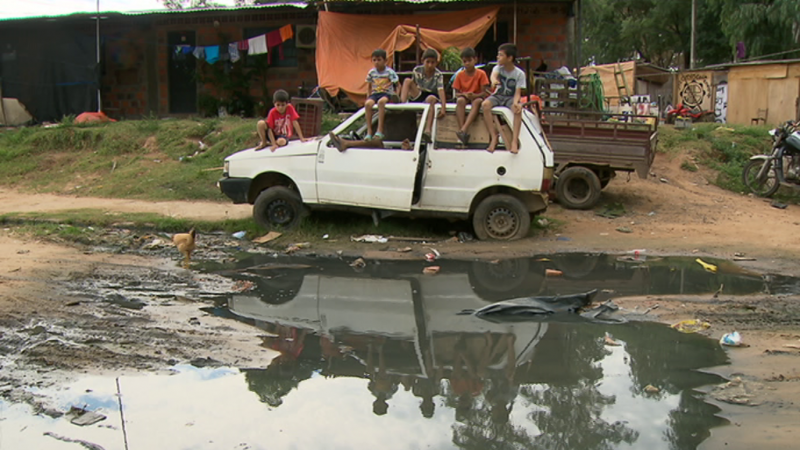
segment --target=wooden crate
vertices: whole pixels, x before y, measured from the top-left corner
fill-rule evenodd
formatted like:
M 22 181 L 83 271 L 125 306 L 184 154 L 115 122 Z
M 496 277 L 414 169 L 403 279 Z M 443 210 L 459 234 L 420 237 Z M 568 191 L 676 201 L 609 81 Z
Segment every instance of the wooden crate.
M 314 98 L 306 98 L 292 97 L 291 103 L 300 117 L 299 121 L 304 137 L 310 137 L 317 136 L 321 133 L 322 121 L 322 117 L 324 102 L 322 99 Z

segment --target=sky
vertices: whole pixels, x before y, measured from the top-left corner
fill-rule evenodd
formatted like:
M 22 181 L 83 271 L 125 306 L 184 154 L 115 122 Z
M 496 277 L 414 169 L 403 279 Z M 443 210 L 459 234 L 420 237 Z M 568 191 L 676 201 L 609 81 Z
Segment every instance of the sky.
M 79 12 L 96 12 L 98 0 L 0 0 L 0 18 L 34 17 L 48 15 L 61 15 Z M 159 0 L 99 0 L 101 11 L 144 11 L 164 9 L 163 2 Z M 233 0 L 216 0 L 216 2 L 229 6 L 233 6 Z

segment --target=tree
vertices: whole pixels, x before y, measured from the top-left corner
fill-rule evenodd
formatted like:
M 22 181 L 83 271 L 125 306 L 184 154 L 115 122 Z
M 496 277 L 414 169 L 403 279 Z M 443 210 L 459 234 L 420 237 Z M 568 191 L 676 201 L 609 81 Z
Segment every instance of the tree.
M 738 42 L 744 42 L 748 56 L 760 56 L 800 49 L 800 3 L 796 0 L 710 0 L 713 6 L 719 8 L 721 15 L 721 28 L 727 38 L 730 45 L 734 48 Z

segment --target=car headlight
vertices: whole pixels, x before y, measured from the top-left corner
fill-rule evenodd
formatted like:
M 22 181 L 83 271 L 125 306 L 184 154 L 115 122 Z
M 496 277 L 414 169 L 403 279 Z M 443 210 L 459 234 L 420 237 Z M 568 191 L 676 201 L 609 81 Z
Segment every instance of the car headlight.
M 225 176 L 227 177 L 229 173 L 229 170 L 230 162 L 227 160 L 224 161 L 223 170 L 223 176 Z

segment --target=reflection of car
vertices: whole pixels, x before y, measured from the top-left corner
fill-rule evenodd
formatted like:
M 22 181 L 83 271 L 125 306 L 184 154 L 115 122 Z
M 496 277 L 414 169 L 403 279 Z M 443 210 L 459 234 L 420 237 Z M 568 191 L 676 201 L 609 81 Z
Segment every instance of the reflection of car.
M 454 106 L 448 106 L 446 117 L 436 120 L 429 143 L 423 137 L 423 124 L 431 112 L 425 104 L 387 105 L 386 132 L 382 148 L 351 148 L 341 152 L 334 147 L 329 136 L 303 143 L 295 141 L 275 151 L 244 150 L 225 158 L 223 177 L 219 182 L 221 190 L 236 203 L 254 204 L 254 219 L 265 228 L 279 227 L 290 228 L 297 225 L 309 208 L 332 208 L 379 212 L 382 217 L 392 214 L 470 219 L 479 239 L 516 239 L 528 235 L 530 216 L 547 209 L 547 194 L 552 176 L 553 155 L 542 133 L 538 118 L 526 110 L 523 114 L 519 154 L 512 154 L 501 146 L 493 153 L 485 151 L 488 131 L 476 125 L 471 142 L 466 148 L 457 143 Z M 344 138 L 363 139 L 365 132 L 363 108 L 336 128 L 333 133 Z M 509 108 L 496 108 L 494 113 L 499 123 L 513 123 L 513 117 Z M 403 149 L 404 140 L 411 141 L 411 149 Z

